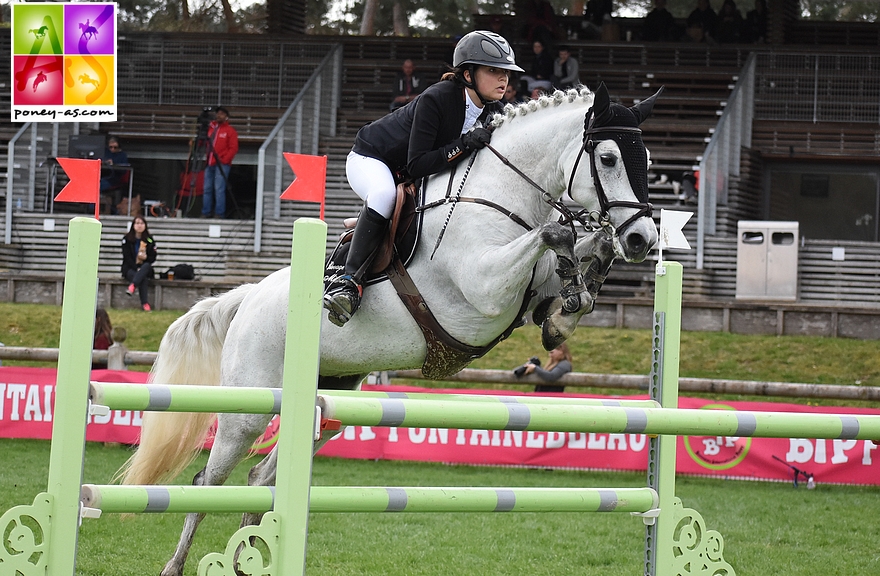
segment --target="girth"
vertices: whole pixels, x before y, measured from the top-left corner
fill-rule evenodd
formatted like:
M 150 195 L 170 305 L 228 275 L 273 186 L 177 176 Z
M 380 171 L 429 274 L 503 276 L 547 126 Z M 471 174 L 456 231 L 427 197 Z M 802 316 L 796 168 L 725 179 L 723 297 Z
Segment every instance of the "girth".
M 521 325 L 530 300 L 534 295 L 531 288 L 534 277 L 534 269 L 521 306 L 513 323 L 500 335 L 487 345 L 479 347 L 471 346 L 459 341 L 449 334 L 439 323 L 433 314 L 400 260 L 394 257 L 391 265 L 384 271 L 405 305 L 423 333 L 427 348 L 426 357 L 421 370 L 425 377 L 431 379 L 442 379 L 460 371 L 474 360 L 483 356 L 501 341 L 509 337 L 513 330 Z
M 426 356 L 422 368 L 423 376 L 432 379 L 442 379 L 458 372 L 474 360 L 483 356 L 524 323 L 523 317 L 534 294 L 532 287 L 535 271 L 534 267 L 519 311 L 510 326 L 490 343 L 480 347 L 471 346 L 456 339 L 445 330 L 436 319 L 405 267 L 406 262 L 412 257 L 420 232 L 421 216 L 427 209 L 453 202 L 468 202 L 480 204 L 497 210 L 527 230 L 532 229 L 522 218 L 496 203 L 480 198 L 460 197 L 455 200 L 448 197 L 426 205 L 415 206 L 416 197 L 420 196 L 412 185 L 406 188 L 401 183 L 398 187 L 398 196 L 388 241 L 381 247 L 364 284 L 370 285 L 384 280 L 383 275 L 387 277 L 422 332 L 426 343 Z M 344 265 L 345 252 L 341 250 L 344 244 L 350 240 L 350 231 L 341 240 L 328 260 L 325 276 L 325 282 Z M 412 235 L 412 243 L 404 247 L 400 243 L 409 231 Z M 423 195 L 426 184 L 424 180 L 421 185 Z

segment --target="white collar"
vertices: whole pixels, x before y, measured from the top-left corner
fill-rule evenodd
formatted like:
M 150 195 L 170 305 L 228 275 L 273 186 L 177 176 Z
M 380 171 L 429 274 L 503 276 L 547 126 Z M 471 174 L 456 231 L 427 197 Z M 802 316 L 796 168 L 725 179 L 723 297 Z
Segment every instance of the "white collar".
M 465 104 L 465 117 L 461 133 L 463 134 L 469 130 L 476 122 L 480 115 L 483 111 L 483 107 L 474 102 L 471 98 L 469 92 L 465 90 L 466 101 Z

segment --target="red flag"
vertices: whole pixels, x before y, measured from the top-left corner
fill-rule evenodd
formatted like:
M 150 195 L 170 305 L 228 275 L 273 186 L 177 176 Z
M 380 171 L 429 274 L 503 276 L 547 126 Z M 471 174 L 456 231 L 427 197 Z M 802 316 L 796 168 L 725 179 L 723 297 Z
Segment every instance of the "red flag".
M 69 179 L 69 183 L 57 194 L 54 200 L 58 202 L 80 202 L 96 204 L 96 219 L 99 211 L 100 177 L 101 160 L 62 158 L 56 158 Z
M 295 179 L 281 195 L 280 199 L 320 203 L 320 218 L 324 220 L 325 192 L 327 157 L 298 154 L 284 152 L 283 153 L 295 175 Z

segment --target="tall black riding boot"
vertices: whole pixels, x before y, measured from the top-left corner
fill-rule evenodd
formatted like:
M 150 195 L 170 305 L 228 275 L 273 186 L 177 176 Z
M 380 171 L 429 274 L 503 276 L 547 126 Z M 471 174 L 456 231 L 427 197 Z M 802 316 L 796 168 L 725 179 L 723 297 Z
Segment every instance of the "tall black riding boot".
M 338 326 L 343 326 L 357 310 L 363 293 L 362 280 L 387 230 L 388 220 L 372 209 L 366 207 L 358 218 L 347 256 L 343 275 L 334 278 L 326 289 L 323 298 L 323 305 L 329 312 L 328 319 Z

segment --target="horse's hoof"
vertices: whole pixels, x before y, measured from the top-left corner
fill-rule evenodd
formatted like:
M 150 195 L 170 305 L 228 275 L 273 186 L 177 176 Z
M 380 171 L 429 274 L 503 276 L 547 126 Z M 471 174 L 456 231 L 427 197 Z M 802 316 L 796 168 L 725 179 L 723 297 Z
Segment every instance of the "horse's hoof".
M 542 344 L 545 350 L 550 351 L 555 349 L 564 342 L 567 338 L 563 333 L 559 331 L 555 324 L 551 321 L 545 321 L 542 325 Z

